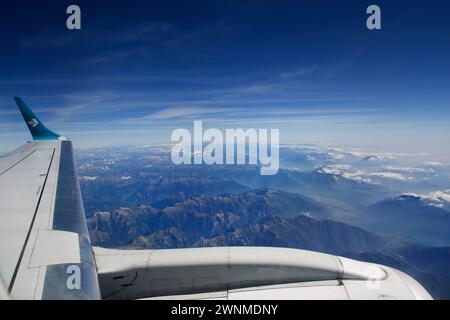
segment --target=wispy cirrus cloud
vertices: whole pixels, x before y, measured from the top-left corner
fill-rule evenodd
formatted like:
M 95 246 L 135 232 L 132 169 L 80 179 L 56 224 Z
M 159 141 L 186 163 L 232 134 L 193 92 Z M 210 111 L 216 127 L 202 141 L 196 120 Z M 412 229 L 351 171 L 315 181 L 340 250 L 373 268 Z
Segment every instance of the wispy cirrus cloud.
M 67 32 L 54 33 L 46 32 L 41 32 L 32 36 L 25 37 L 19 40 L 19 47 L 24 48 L 53 48 L 70 47 L 75 45 L 86 44 L 84 40 L 88 39 L 91 41 L 95 40 L 97 44 L 100 43 L 109 47 L 141 41 L 156 41 L 164 34 L 171 30 L 174 26 L 169 23 L 152 21 L 122 28 L 119 32 L 111 32 L 111 29 L 102 25 L 92 26 L 79 32 L 68 35 Z
M 318 69 L 318 66 L 312 65 L 311 66 L 307 66 L 297 69 L 281 73 L 277 78 L 281 80 L 290 80 L 299 78 L 304 76 L 310 74 Z
M 188 117 L 190 118 L 194 116 L 205 115 L 215 114 L 220 113 L 224 113 L 229 112 L 234 110 L 226 108 L 220 109 L 202 108 L 194 107 L 186 107 L 182 106 L 184 107 L 167 108 L 148 115 L 149 118 L 157 120 L 177 118 L 184 117 Z

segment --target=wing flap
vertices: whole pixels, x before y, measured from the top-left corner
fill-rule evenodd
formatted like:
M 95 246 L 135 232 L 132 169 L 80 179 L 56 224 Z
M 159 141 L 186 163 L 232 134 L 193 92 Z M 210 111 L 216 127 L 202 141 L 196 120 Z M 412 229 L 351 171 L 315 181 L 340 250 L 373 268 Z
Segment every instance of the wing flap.
M 79 240 L 79 237 L 77 233 L 55 230 L 39 230 L 38 232 L 29 264 L 28 263 L 29 268 L 34 268 L 43 266 L 67 263 L 77 264 L 81 263 Z M 52 250 L 48 250 L 48 248 L 52 248 Z

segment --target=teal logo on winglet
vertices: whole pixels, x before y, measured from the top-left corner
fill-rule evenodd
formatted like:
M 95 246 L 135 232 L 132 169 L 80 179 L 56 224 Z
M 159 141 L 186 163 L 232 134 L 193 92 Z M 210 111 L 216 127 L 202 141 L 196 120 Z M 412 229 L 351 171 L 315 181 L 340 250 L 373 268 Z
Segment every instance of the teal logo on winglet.
M 39 123 L 36 119 L 32 119 L 26 123 L 28 124 L 28 125 L 33 128 L 37 126 Z

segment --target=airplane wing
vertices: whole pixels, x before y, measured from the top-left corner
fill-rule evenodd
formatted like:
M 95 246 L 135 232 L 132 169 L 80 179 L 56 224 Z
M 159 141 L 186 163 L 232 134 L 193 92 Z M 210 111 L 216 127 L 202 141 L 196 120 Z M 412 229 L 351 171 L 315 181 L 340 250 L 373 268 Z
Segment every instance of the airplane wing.
M 1 285 L 0 296 L 16 299 L 93 299 L 100 298 L 100 294 L 95 265 L 85 220 L 84 211 L 74 163 L 71 141 L 47 129 L 39 119 L 20 98 L 14 98 L 34 140 L 0 158 L 0 281 Z
M 228 247 L 156 250 L 116 250 L 91 247 L 74 161 L 71 141 L 48 129 L 20 98 L 14 98 L 34 140 L 0 158 L 0 299 L 251 299 L 431 299 L 430 295 L 419 283 L 404 273 L 388 267 L 305 250 L 259 247 Z

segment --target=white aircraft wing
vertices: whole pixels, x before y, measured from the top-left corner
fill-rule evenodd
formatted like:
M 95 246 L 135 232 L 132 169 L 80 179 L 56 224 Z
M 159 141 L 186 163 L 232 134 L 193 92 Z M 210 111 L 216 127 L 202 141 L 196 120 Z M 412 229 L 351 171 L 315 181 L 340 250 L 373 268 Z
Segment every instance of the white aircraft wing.
M 95 265 L 85 220 L 84 212 L 74 163 L 71 141 L 47 129 L 20 98 L 15 99 L 34 140 L 0 158 L 0 297 L 18 299 L 91 299 L 100 298 L 100 294 Z

